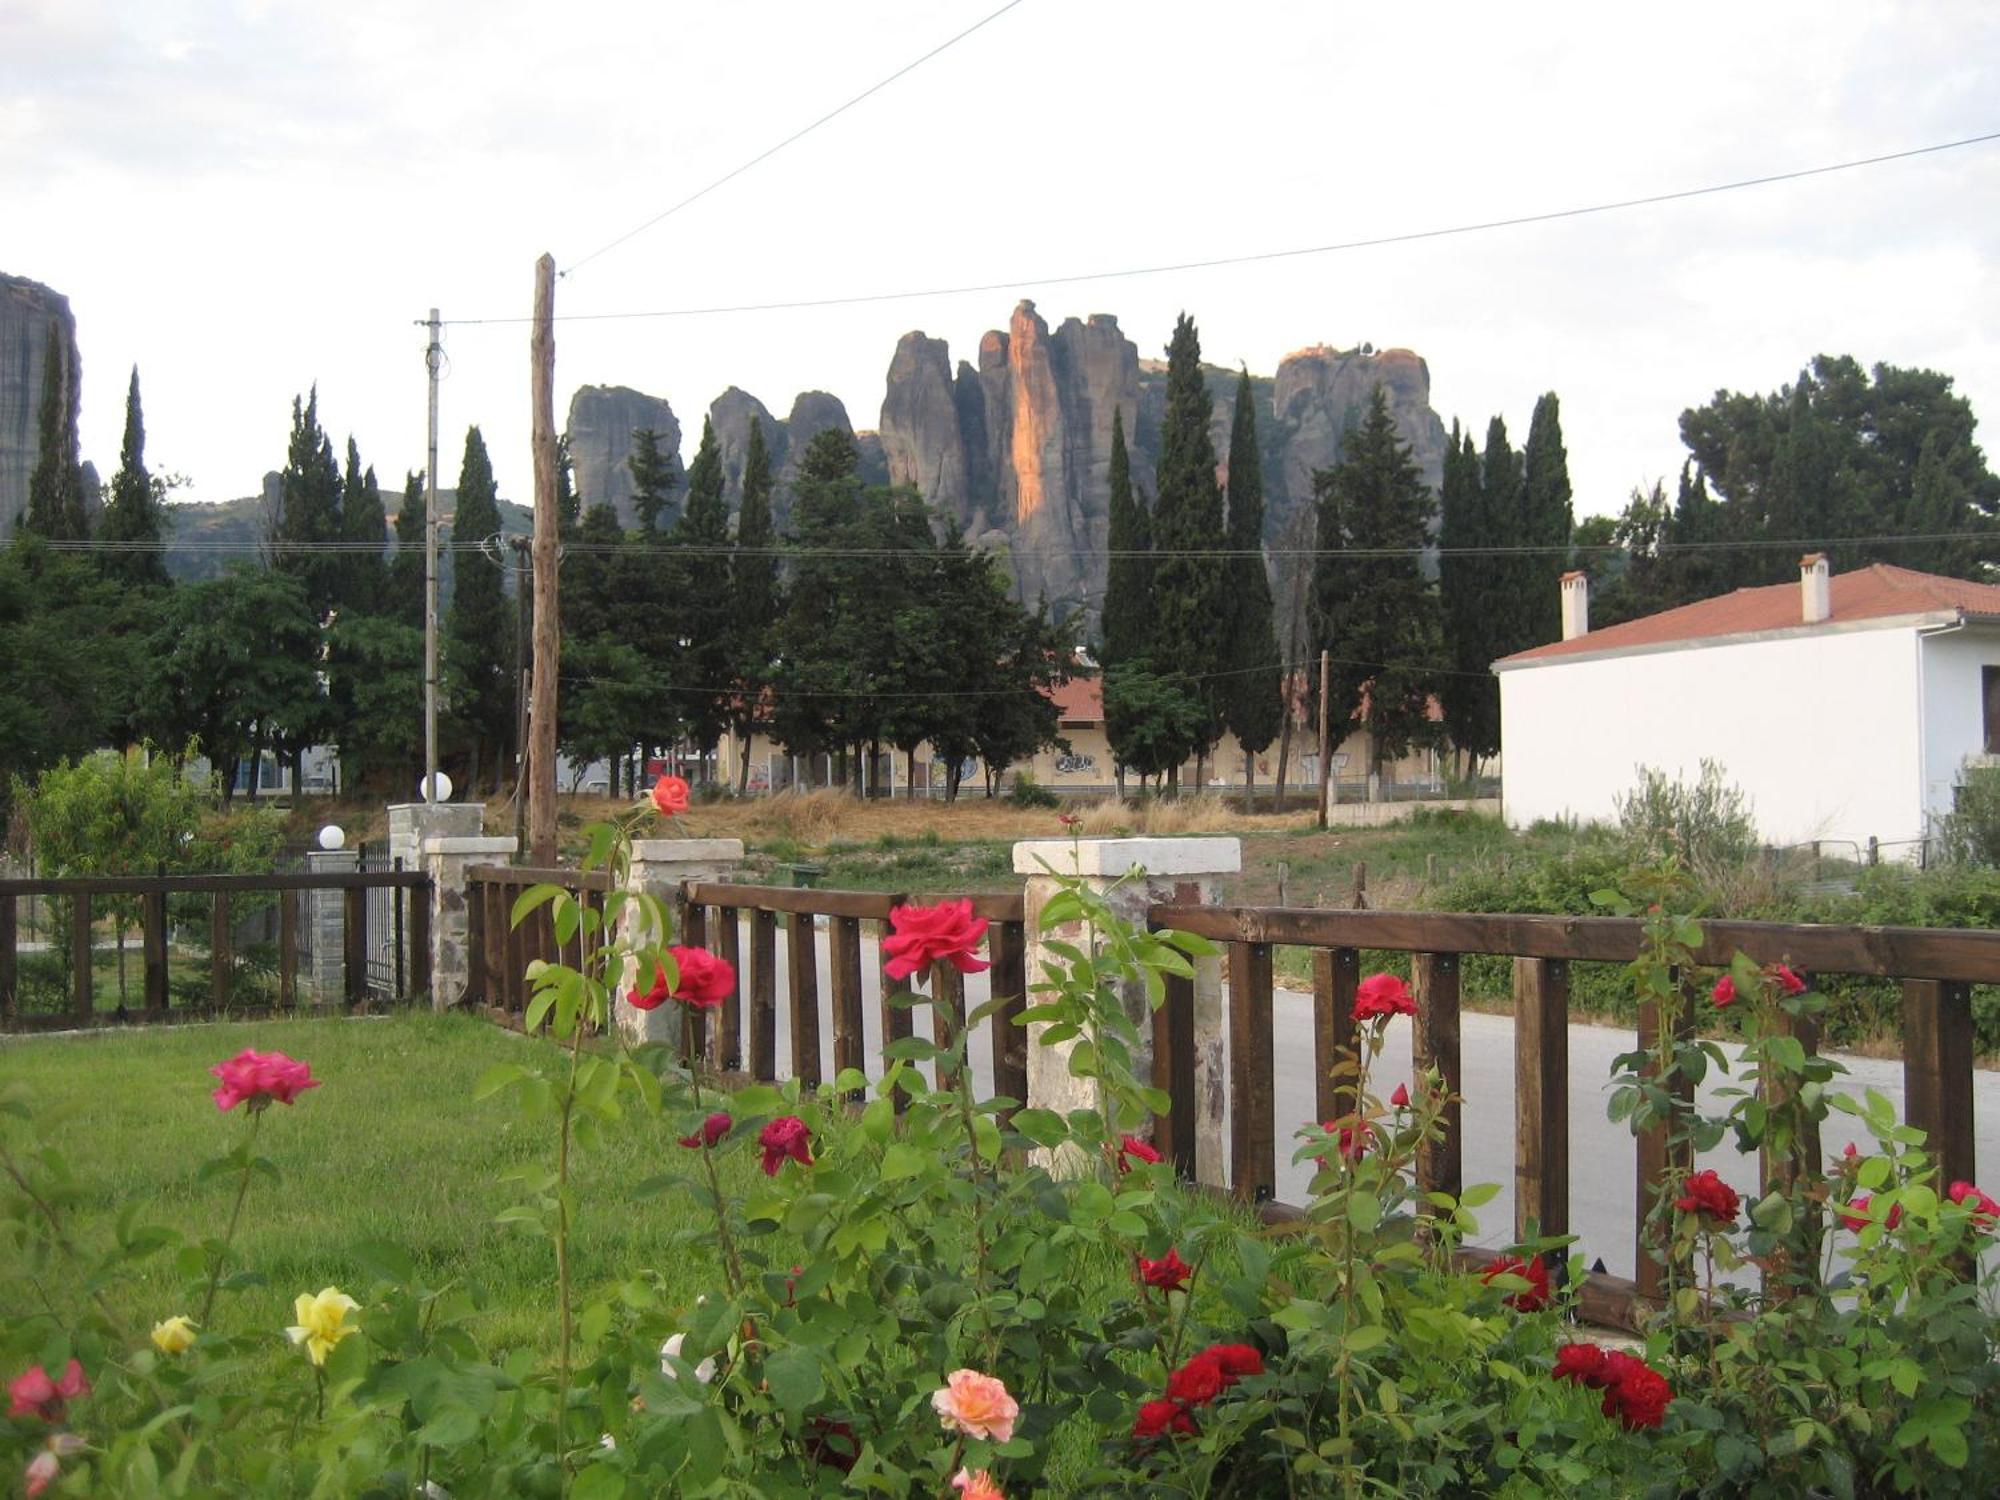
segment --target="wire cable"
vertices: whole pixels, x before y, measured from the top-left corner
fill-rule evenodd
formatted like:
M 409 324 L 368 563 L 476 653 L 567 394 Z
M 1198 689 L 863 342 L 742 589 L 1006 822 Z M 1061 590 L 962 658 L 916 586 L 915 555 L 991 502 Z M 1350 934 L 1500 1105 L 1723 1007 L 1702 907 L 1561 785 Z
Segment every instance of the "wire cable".
M 579 322 L 696 317 L 847 306 L 1126 279 L 1261 263 L 1442 239 L 1629 210 L 1806 179 L 1923 157 L 1999 141 L 2000 130 L 1963 138 L 1849 160 L 1683 189 L 1506 217 L 1307 246 L 1113 270 L 1064 274 L 900 291 L 634 311 L 555 314 L 556 321 Z M 511 325 L 532 322 L 532 316 L 445 319 L 449 326 Z
M 564 279 L 578 269 L 650 229 L 763 162 L 963 40 L 1020 4 L 1023 0 L 1008 0 L 996 10 L 825 114 L 681 200 L 577 260 L 559 273 Z

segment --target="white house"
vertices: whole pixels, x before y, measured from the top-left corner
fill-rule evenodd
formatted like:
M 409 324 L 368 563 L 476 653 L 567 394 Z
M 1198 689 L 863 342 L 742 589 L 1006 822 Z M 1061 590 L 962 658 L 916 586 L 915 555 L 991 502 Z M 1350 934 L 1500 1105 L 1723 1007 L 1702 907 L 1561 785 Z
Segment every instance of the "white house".
M 1922 839 L 1935 816 L 1949 811 L 1967 760 L 2000 754 L 2000 588 L 1878 564 L 1830 577 L 1824 555 L 1803 558 L 1800 583 L 1747 589 L 1595 631 L 1588 630 L 1587 581 L 1579 572 L 1563 578 L 1563 639 L 1498 660 L 1504 753 L 1503 812 L 1514 825 L 1555 817 L 1609 821 L 1643 764 L 1693 781 L 1703 759 L 1715 760 L 1750 798 L 1761 837 L 1775 845 L 1821 840 L 1892 846 Z

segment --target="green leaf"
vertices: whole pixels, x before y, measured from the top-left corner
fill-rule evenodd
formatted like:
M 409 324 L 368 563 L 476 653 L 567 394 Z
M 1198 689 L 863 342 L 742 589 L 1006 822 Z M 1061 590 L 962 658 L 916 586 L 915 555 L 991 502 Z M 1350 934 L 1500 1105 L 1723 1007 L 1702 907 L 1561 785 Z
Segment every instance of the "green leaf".
M 516 899 L 511 909 L 510 926 L 519 927 L 527 915 L 562 894 L 562 888 L 552 884 L 537 884 L 526 889 Z
M 528 1069 L 518 1064 L 505 1063 L 490 1067 L 481 1074 L 474 1088 L 473 1097 L 475 1101 L 483 1100 L 513 1086 L 530 1075 Z
M 1054 1148 L 1068 1139 L 1069 1131 L 1066 1122 L 1054 1112 L 1043 1108 L 1026 1108 L 1016 1111 L 1011 1122 L 1012 1129 L 1039 1146 Z
M 764 1362 L 764 1373 L 773 1397 L 787 1414 L 795 1419 L 812 1403 L 824 1394 L 824 1385 L 818 1351 L 793 1344 L 777 1351 Z
M 1370 1324 L 1347 1331 L 1343 1341 L 1348 1353 L 1361 1353 L 1385 1343 L 1389 1330 L 1381 1324 Z
M 622 1471 L 608 1464 L 595 1464 L 580 1473 L 568 1491 L 572 1500 L 621 1500 L 627 1489 L 627 1477 Z
M 887 1183 L 923 1175 L 933 1164 L 933 1156 L 905 1142 L 894 1142 L 885 1149 L 880 1170 L 880 1178 Z

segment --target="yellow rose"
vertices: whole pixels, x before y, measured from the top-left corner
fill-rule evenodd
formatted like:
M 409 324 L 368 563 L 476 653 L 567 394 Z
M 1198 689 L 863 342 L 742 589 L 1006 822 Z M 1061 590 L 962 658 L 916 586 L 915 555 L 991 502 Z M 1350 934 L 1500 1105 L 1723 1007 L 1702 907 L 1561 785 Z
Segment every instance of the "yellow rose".
M 195 1343 L 195 1325 L 186 1315 L 175 1315 L 155 1324 L 152 1329 L 151 1338 L 157 1349 L 163 1354 L 176 1355 L 183 1353 Z
M 358 1308 L 358 1303 L 332 1286 L 327 1286 L 317 1294 L 299 1294 L 295 1301 L 295 1314 L 299 1323 L 286 1329 L 294 1344 L 304 1344 L 314 1366 L 321 1366 L 335 1345 L 357 1329 L 346 1322 L 347 1314 Z

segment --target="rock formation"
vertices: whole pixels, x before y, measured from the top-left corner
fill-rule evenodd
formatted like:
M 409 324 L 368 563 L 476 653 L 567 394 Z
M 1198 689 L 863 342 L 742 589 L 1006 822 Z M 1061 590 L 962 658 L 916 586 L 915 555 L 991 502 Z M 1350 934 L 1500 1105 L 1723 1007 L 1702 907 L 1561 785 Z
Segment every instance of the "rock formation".
M 38 461 L 40 408 L 50 337 L 60 340 L 68 387 L 67 427 L 74 433 L 80 409 L 80 366 L 74 319 L 66 297 L 37 282 L 0 273 L 0 539 L 7 536 L 26 507 L 31 477 Z M 86 492 L 94 488 L 94 472 L 85 478 Z
M 566 425 L 576 491 L 585 507 L 611 502 L 627 527 L 637 524 L 631 501 L 634 490 L 628 465 L 635 432 L 649 429 L 659 433 L 662 449 L 671 455 L 676 476 L 682 475 L 680 426 L 668 401 L 624 387 L 584 386 L 573 393 Z

